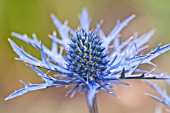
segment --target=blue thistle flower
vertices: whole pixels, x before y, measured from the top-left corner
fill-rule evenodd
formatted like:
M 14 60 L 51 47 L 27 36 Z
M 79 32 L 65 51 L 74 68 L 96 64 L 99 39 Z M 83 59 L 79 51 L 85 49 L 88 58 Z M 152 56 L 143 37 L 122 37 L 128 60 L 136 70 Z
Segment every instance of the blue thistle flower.
M 16 60 L 22 60 L 34 71 L 43 79 L 44 83 L 40 84 L 28 84 L 22 81 L 21 82 L 25 87 L 14 92 L 5 99 L 8 100 L 24 94 L 31 91 L 48 88 L 48 87 L 65 86 L 74 86 L 67 94 L 72 94 L 73 97 L 80 88 L 80 93 L 86 92 L 87 102 L 90 110 L 94 110 L 90 108 L 96 107 L 95 100 L 98 90 L 102 90 L 114 96 L 118 96 L 109 90 L 113 87 L 113 85 L 117 84 L 130 85 L 126 83 L 121 81 L 121 79 L 161 79 L 166 77 L 159 75 L 155 75 L 152 73 L 154 70 L 149 71 L 138 69 L 139 65 L 145 64 L 149 64 L 155 66 L 152 60 L 166 51 L 170 50 L 170 45 L 166 45 L 162 47 L 160 45 L 154 50 L 144 55 L 140 54 L 148 46 L 144 46 L 154 34 L 154 30 L 147 33 L 138 38 L 136 32 L 133 36 L 122 43 L 120 43 L 120 34 L 121 30 L 125 28 L 128 24 L 135 16 L 133 15 L 128 18 L 122 22 L 118 21 L 116 25 L 111 32 L 106 36 L 101 28 L 102 20 L 99 24 L 95 29 L 90 31 L 90 21 L 87 9 L 83 9 L 82 13 L 79 18 L 80 20 L 80 28 L 75 31 L 68 27 L 65 21 L 63 25 L 59 20 L 59 19 L 52 14 L 51 17 L 60 35 L 60 38 L 57 37 L 55 32 L 49 36 L 52 40 L 52 46 L 50 50 L 45 46 L 37 39 L 35 34 L 33 34 L 33 39 L 25 35 L 21 35 L 17 33 L 12 33 L 12 37 L 13 36 L 31 45 L 37 49 L 41 52 L 41 59 L 37 59 L 26 52 L 14 42 L 10 38 L 9 41 L 14 51 L 18 54 L 19 58 Z M 50 76 L 49 71 L 57 72 L 57 77 Z M 41 68 L 47 69 L 47 73 L 42 72 L 40 69 Z M 90 111 L 90 113 L 95 113 L 98 111 Z M 66 51 L 67 55 L 62 52 Z

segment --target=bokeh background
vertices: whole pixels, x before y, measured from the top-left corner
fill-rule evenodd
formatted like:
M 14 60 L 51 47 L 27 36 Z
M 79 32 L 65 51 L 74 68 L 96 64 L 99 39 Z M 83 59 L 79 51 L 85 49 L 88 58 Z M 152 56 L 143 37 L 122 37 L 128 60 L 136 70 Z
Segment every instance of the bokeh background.
M 78 16 L 80 14 L 83 7 L 87 7 L 92 21 L 91 28 L 95 27 L 100 20 L 103 19 L 104 23 L 102 27 L 107 34 L 113 27 L 117 19 L 122 20 L 135 13 L 136 17 L 122 33 L 122 39 L 125 39 L 132 35 L 136 31 L 140 35 L 154 28 L 156 29 L 156 33 L 149 43 L 151 48 L 155 48 L 159 43 L 164 44 L 170 43 L 170 1 L 168 0 L 0 0 L 0 113 L 81 113 L 88 113 L 84 94 L 77 94 L 74 98 L 66 97 L 64 96 L 68 90 L 63 88 L 53 88 L 32 92 L 20 97 L 7 101 L 3 99 L 16 89 L 23 87 L 19 80 L 22 80 L 26 82 L 36 83 L 40 83 L 41 81 L 37 75 L 22 62 L 13 59 L 17 56 L 12 50 L 7 40 L 9 37 L 16 41 L 18 44 L 23 46 L 25 50 L 29 51 L 33 55 L 38 56 L 38 54 L 28 45 L 18 40 L 16 40 L 10 36 L 11 32 L 16 32 L 30 36 L 34 33 L 36 33 L 38 38 L 46 45 L 50 48 L 51 40 L 46 36 L 56 30 L 49 16 L 52 12 L 63 22 L 68 19 L 70 25 L 74 30 L 79 25 Z M 146 96 L 145 93 L 151 93 L 157 95 L 152 89 L 139 80 L 126 81 L 134 86 L 132 87 L 120 86 L 116 86 L 116 90 L 114 92 L 120 96 L 120 99 L 111 96 L 102 92 L 99 93 L 98 98 L 99 109 L 100 113 L 154 113 L 156 106 L 163 106 L 163 113 L 166 111 L 164 106 Z M 170 68 L 170 52 L 168 52 L 153 61 L 160 67 L 158 68 L 170 74 L 169 66 Z M 167 87 L 163 82 L 159 80 L 163 86 Z

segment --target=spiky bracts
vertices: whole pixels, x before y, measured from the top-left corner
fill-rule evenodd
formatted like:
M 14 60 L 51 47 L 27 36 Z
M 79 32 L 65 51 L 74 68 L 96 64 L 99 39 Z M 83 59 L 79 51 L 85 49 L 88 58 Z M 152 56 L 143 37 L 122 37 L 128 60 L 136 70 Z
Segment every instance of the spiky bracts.
M 150 71 L 146 70 L 142 70 L 138 67 L 143 64 L 149 64 L 155 66 L 152 62 L 153 59 L 167 51 L 170 50 L 170 45 L 166 45 L 162 47 L 160 45 L 154 50 L 146 54 L 142 55 L 141 52 L 148 47 L 144 46 L 154 34 L 154 31 L 151 31 L 139 37 L 136 33 L 131 37 L 124 42 L 120 43 L 120 31 L 128 25 L 128 23 L 136 16 L 132 15 L 122 22 L 118 21 L 116 25 L 111 32 L 106 36 L 101 28 L 102 22 L 98 25 L 94 31 L 90 31 L 90 20 L 88 14 L 87 9 L 83 9 L 82 13 L 79 18 L 80 20 L 80 28 L 75 31 L 67 26 L 67 22 L 61 23 L 58 18 L 53 15 L 51 15 L 53 21 L 60 35 L 60 38 L 58 38 L 55 32 L 49 36 L 52 40 L 52 45 L 50 50 L 45 46 L 37 39 L 35 33 L 32 38 L 25 35 L 21 35 L 17 33 L 12 33 L 12 37 L 13 36 L 29 44 L 37 49 L 41 52 L 41 59 L 37 59 L 26 52 L 14 42 L 10 38 L 9 41 L 14 51 L 18 54 L 19 58 L 16 60 L 22 60 L 32 69 L 43 79 L 44 83 L 40 84 L 27 84 L 21 81 L 25 87 L 21 89 L 16 91 L 7 97 L 6 100 L 11 99 L 24 94 L 31 91 L 48 88 L 48 87 L 65 86 L 74 86 L 68 93 L 68 94 L 72 93 L 72 97 L 78 90 L 82 93 L 86 91 L 86 95 L 88 103 L 88 105 L 92 106 L 98 90 L 102 90 L 114 96 L 117 95 L 109 90 L 116 84 L 130 85 L 126 83 L 121 81 L 121 79 L 157 79 L 168 78 L 161 75 L 155 75 L 152 73 L 154 69 Z M 56 72 L 56 78 L 51 76 L 48 71 Z M 40 68 L 48 69 L 46 73 L 43 73 Z M 67 54 L 63 54 L 65 50 Z M 139 74 L 133 73 L 135 72 Z

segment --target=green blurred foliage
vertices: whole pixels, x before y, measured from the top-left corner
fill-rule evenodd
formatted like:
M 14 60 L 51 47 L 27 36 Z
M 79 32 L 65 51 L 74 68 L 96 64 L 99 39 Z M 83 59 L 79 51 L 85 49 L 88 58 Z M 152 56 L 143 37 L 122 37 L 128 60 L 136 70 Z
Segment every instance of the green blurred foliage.
M 16 89 L 23 87 L 19 81 L 20 79 L 34 83 L 41 82 L 36 74 L 25 66 L 22 62 L 13 60 L 17 56 L 12 50 L 7 40 L 9 37 L 13 39 L 20 45 L 24 46 L 24 49 L 28 51 L 32 54 L 38 57 L 37 51 L 33 49 L 28 45 L 20 41 L 15 39 L 10 36 L 11 32 L 16 32 L 30 36 L 34 33 L 36 33 L 37 37 L 46 45 L 49 47 L 51 42 L 47 35 L 51 33 L 56 30 L 54 25 L 53 25 L 49 15 L 53 13 L 63 22 L 68 19 L 69 24 L 72 28 L 76 29 L 79 24 L 78 21 L 78 15 L 81 11 L 83 7 L 87 7 L 89 11 L 90 15 L 92 19 L 92 27 L 93 29 L 102 18 L 104 20 L 103 29 L 107 33 L 112 29 L 117 19 L 122 20 L 129 16 L 133 14 L 137 15 L 136 19 L 131 23 L 127 29 L 123 31 L 122 36 L 123 38 L 127 38 L 137 31 L 140 35 L 148 31 L 153 28 L 157 28 L 157 32 L 155 35 L 154 41 L 155 42 L 151 41 L 151 45 L 155 47 L 159 42 L 165 43 L 163 44 L 170 42 L 170 31 L 169 33 L 170 25 L 170 1 L 166 0 L 0 0 L 0 68 L 1 72 L 0 77 L 0 113 L 70 113 L 80 113 L 78 112 L 86 113 L 87 111 L 84 95 L 78 95 L 73 99 L 68 98 L 63 96 L 68 90 L 61 88 L 51 88 L 46 90 L 34 92 L 15 99 L 10 101 L 6 101 L 2 100 L 13 91 Z M 149 88 L 142 83 L 133 81 L 132 83 L 138 86 L 132 90 L 132 88 L 118 87 L 116 92 L 122 96 L 122 100 L 118 100 L 106 94 L 99 94 L 99 107 L 100 113 L 114 113 L 112 112 L 121 113 L 152 113 L 154 109 L 155 105 L 154 101 L 146 97 L 144 93 L 148 91 Z M 166 54 L 164 57 L 155 62 L 164 70 L 170 73 L 168 67 L 170 67 L 169 56 L 170 54 Z M 140 90 L 136 90 L 142 87 L 146 87 L 146 89 Z M 149 102 L 150 106 L 145 105 Z M 140 100 L 134 100 L 134 97 L 137 97 L 135 98 Z M 126 94 L 128 91 L 128 95 Z

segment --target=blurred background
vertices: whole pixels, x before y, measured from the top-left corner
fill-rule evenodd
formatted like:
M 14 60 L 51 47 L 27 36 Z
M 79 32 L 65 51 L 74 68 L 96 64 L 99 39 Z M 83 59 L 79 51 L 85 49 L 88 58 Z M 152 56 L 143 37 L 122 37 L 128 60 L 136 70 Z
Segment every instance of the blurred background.
M 156 29 L 156 33 L 149 43 L 151 48 L 155 48 L 159 43 L 164 44 L 170 43 L 170 1 L 166 0 L 61 0 L 0 0 L 0 113 L 81 113 L 88 113 L 88 108 L 87 108 L 84 94 L 78 94 L 73 98 L 63 96 L 67 93 L 68 89 L 60 88 L 52 88 L 28 93 L 23 96 L 8 101 L 4 101 L 5 96 L 6 97 L 16 89 L 23 87 L 19 80 L 22 80 L 26 82 L 36 83 L 40 83 L 41 81 L 37 75 L 22 62 L 13 59 L 18 56 L 13 52 L 6 38 L 11 38 L 14 40 L 26 50 L 33 55 L 38 56 L 36 52 L 28 45 L 18 40 L 16 40 L 10 36 L 11 32 L 16 32 L 30 36 L 34 33 L 36 33 L 38 38 L 49 48 L 52 41 L 46 36 L 56 30 L 49 16 L 53 12 L 63 23 L 65 19 L 68 20 L 71 27 L 75 29 L 79 26 L 78 15 L 80 14 L 83 7 L 87 7 L 92 21 L 91 28 L 94 28 L 102 18 L 104 21 L 103 28 L 106 34 L 113 28 L 117 19 L 123 20 L 134 13 L 136 17 L 122 33 L 122 38 L 123 40 L 133 35 L 133 32 L 137 32 L 141 35 L 155 28 Z M 146 96 L 145 93 L 151 93 L 157 95 L 156 92 L 139 80 L 130 80 L 125 82 L 131 83 L 134 87 L 116 86 L 116 90 L 114 92 L 120 96 L 120 99 L 113 97 L 106 93 L 100 92 L 98 96 L 99 113 L 153 113 L 156 106 L 163 106 L 163 113 L 166 111 L 164 106 Z M 158 68 L 170 74 L 170 59 L 170 52 L 168 52 L 153 61 L 160 67 Z

